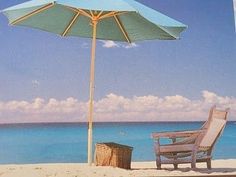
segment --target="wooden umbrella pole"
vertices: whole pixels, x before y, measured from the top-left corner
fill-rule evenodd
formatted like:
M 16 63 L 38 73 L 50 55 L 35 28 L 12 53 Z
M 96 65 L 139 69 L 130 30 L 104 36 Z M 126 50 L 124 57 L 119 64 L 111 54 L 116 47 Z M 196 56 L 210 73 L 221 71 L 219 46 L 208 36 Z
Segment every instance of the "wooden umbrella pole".
M 91 54 L 91 58 L 90 75 L 90 94 L 89 105 L 88 122 L 88 165 L 92 166 L 92 137 L 93 121 L 94 97 L 94 86 L 95 64 L 95 59 L 96 41 L 96 34 L 97 20 L 92 20 L 93 32 L 92 45 Z

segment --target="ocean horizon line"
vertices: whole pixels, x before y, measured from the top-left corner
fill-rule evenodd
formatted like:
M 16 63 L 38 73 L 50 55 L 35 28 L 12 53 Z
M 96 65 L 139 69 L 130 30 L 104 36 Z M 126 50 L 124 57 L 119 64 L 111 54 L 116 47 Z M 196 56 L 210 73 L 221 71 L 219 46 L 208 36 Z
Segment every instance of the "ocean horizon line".
M 115 123 L 123 124 L 128 123 L 133 124 L 140 123 L 144 124 L 147 123 L 201 123 L 206 121 L 200 121 L 202 120 L 196 121 L 189 121 L 183 120 L 185 121 L 103 121 L 96 121 L 92 123 L 97 124 L 110 124 L 112 123 L 117 124 Z M 6 123 L 0 123 L 0 126 L 9 125 L 25 125 L 42 124 L 73 124 L 85 124 L 89 123 L 85 121 L 83 122 L 26 122 Z M 231 123 L 236 123 L 236 121 L 229 120 L 228 122 Z

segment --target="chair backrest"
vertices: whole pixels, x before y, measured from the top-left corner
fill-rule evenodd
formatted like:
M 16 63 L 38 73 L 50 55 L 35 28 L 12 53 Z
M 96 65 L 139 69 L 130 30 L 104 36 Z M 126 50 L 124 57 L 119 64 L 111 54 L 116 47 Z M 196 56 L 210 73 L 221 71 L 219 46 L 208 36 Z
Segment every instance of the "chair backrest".
M 230 109 L 220 110 L 216 109 L 216 108 L 217 107 L 213 106 L 210 111 L 209 118 L 207 122 L 204 126 L 203 129 L 207 130 L 201 138 L 200 143 L 199 145 L 200 149 L 207 149 L 213 147 L 217 139 L 221 134 L 222 133 L 227 121 L 227 117 L 229 110 Z
M 209 112 L 208 120 L 205 122 L 201 128 L 202 129 L 208 129 L 208 128 L 210 124 L 211 120 L 218 119 L 227 120 L 227 116 L 229 111 L 229 108 L 228 108 L 224 110 L 222 110 L 216 109 L 216 105 L 215 105 L 213 106 L 212 106 Z

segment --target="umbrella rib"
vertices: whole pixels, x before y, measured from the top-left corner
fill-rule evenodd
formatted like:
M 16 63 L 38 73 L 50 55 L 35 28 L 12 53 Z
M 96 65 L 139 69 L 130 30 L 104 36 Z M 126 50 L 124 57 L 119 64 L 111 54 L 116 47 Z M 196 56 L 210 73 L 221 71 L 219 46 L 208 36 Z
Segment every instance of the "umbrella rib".
M 108 13 L 107 13 L 101 16 L 99 19 L 109 18 L 110 17 L 114 17 L 116 15 L 120 15 L 128 12 L 119 12 L 113 11 Z
M 131 43 L 131 41 L 127 33 L 124 28 L 123 24 L 122 23 L 117 15 L 114 15 L 114 18 L 118 25 L 120 29 L 128 43 Z
M 100 12 L 97 16 L 98 20 L 99 19 L 103 12 L 104 11 L 100 11 Z
M 75 12 L 79 12 L 80 11 L 76 8 L 71 7 L 66 5 L 64 5 L 65 7 Z
M 52 7 L 52 5 L 53 7 L 55 3 L 52 3 L 48 4 L 38 9 L 34 10 L 34 11 L 19 18 L 10 23 L 11 25 L 15 25 L 15 24 L 27 19 L 28 18 L 43 11 L 48 9 Z
M 94 15 L 91 9 L 90 11 L 89 11 L 92 18 L 94 18 Z
M 65 5 L 65 7 L 75 12 L 80 12 L 80 14 L 90 18 L 91 20 L 92 18 L 92 16 L 88 13 L 85 11 L 84 10 L 75 8 L 68 6 Z
M 74 24 L 76 20 L 80 14 L 80 12 L 77 12 L 76 16 L 75 14 L 74 16 L 68 25 L 65 29 L 63 33 L 62 34 L 63 38 L 66 34 L 67 35 L 68 32 Z
M 106 18 L 114 16 L 114 14 L 117 12 L 113 11 L 108 13 L 107 13 L 101 16 L 99 19 L 100 20 L 104 18 Z
M 90 18 L 91 20 L 92 18 L 92 16 L 88 13 L 85 11 L 81 9 L 78 9 L 78 10 L 81 14 Z
M 90 15 L 91 13 L 92 20 L 96 20 L 96 21 L 100 20 L 100 16 L 102 15 L 103 11 L 100 11 L 98 14 L 96 10 L 94 14 L 92 10 L 90 10 Z

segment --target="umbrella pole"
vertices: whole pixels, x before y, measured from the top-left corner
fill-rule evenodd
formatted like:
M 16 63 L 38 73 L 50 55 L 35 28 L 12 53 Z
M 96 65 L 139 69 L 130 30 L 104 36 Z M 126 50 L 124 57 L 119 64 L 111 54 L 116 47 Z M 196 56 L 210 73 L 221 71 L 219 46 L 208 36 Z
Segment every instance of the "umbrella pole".
M 92 166 L 92 135 L 93 123 L 93 119 L 94 99 L 94 86 L 95 64 L 95 58 L 96 40 L 96 33 L 97 21 L 95 20 L 92 21 L 93 31 L 92 46 L 91 53 L 91 57 L 90 74 L 90 94 L 89 105 L 88 122 L 88 165 Z

